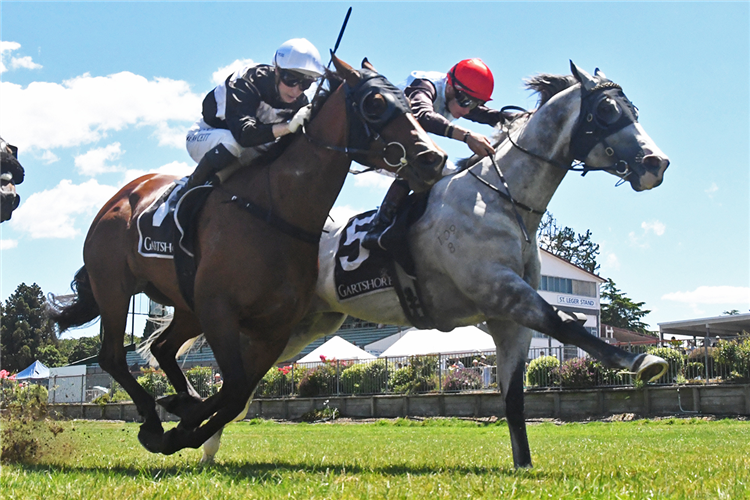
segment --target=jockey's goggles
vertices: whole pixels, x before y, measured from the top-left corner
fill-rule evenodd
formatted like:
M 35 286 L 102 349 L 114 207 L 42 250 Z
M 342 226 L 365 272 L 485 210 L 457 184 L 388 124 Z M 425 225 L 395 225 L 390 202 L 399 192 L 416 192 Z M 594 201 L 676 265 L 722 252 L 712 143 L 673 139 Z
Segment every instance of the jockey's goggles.
M 291 88 L 299 86 L 300 90 L 305 91 L 315 82 L 316 78 L 298 73 L 293 71 L 281 69 L 279 72 L 280 81 L 286 86 Z
M 460 107 L 465 108 L 472 110 L 478 106 L 482 105 L 486 102 L 476 99 L 464 92 L 460 90 L 454 85 L 454 92 L 457 103 Z

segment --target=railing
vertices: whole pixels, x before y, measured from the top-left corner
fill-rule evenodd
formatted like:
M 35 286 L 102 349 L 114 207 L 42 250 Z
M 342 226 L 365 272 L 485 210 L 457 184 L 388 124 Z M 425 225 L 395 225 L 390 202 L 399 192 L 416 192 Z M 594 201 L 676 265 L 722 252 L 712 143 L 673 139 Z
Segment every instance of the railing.
M 379 358 L 371 361 L 341 360 L 323 360 L 317 363 L 293 364 L 272 368 L 258 385 L 254 398 L 300 397 L 387 394 L 418 394 L 423 393 L 497 390 L 496 355 L 495 351 L 441 354 L 420 356 Z M 750 339 L 739 342 L 727 342 L 708 349 L 661 348 L 654 353 L 669 361 L 669 370 L 656 384 L 723 382 L 749 382 L 750 378 Z M 630 374 L 606 368 L 589 358 L 571 358 L 572 351 L 562 347 L 536 348 L 530 350 L 524 373 L 524 383 L 527 390 L 557 388 L 632 386 L 635 382 Z M 49 403 L 107 402 L 128 399 L 127 394 L 106 374 L 51 377 L 48 384 Z M 204 399 L 221 389 L 221 378 L 213 368 L 195 368 L 187 371 L 187 378 Z M 134 374 L 147 391 L 157 398 L 174 392 L 163 373 L 157 370 L 147 370 Z M 650 347 L 645 345 L 621 345 L 631 352 L 645 352 Z

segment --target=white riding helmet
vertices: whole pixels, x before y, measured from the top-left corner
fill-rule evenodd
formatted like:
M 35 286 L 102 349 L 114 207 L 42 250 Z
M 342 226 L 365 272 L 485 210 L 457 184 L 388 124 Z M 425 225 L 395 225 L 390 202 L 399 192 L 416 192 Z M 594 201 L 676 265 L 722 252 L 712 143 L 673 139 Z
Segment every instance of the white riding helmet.
M 291 70 L 310 76 L 317 78 L 322 77 L 325 71 L 321 61 L 320 55 L 314 44 L 303 38 L 296 38 L 285 42 L 276 50 L 273 60 L 274 65 L 280 68 Z

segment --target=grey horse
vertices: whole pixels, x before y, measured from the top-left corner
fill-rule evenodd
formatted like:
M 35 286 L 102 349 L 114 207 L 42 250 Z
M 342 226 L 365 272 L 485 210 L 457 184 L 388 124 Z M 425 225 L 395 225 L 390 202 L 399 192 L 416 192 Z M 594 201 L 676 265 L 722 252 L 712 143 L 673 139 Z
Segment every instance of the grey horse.
M 538 109 L 517 120 L 497 149 L 494 159 L 489 157 L 456 174 L 444 178 L 432 188 L 424 215 L 409 228 L 407 238 L 415 263 L 418 290 L 424 308 L 434 327 L 447 332 L 455 327 L 485 322 L 497 348 L 497 381 L 505 401 L 515 467 L 532 467 L 524 417 L 523 371 L 533 331 L 541 332 L 566 344 L 576 345 L 609 367 L 630 371 L 645 382 L 657 379 L 666 371 L 667 362 L 653 355 L 633 354 L 608 344 L 586 331 L 575 318 L 550 306 L 537 292 L 540 281 L 540 257 L 535 231 L 548 204 L 575 159 L 583 170 L 604 170 L 628 182 L 636 192 L 658 187 L 670 162 L 637 122 L 637 110 L 618 86 L 597 70 L 592 76 L 571 63 L 572 76 L 538 75 L 526 83 L 541 96 Z M 332 225 L 322 239 L 319 253 L 320 267 L 315 302 L 290 339 L 279 361 L 293 357 L 314 339 L 335 332 L 348 315 L 377 323 L 411 325 L 392 288 L 339 301 L 334 280 L 335 257 L 345 225 Z M 220 432 L 205 443 L 203 461 L 210 461 L 219 448 Z M 500 166 L 516 203 L 506 197 L 496 166 Z M 364 231 L 345 235 L 350 239 L 362 239 Z M 367 258 L 367 250 L 360 247 L 359 261 Z

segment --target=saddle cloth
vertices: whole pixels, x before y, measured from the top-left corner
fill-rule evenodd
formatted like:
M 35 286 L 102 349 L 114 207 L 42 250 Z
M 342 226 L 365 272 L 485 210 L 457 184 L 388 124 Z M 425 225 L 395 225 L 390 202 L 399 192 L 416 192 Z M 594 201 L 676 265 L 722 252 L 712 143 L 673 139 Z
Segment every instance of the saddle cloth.
M 186 177 L 164 187 L 152 204 L 138 217 L 137 224 L 139 235 L 138 251 L 141 256 L 148 257 L 173 259 L 174 253 L 175 230 L 174 213 L 177 203 L 175 187 L 185 183 Z
M 149 257 L 174 259 L 176 249 L 193 258 L 193 220 L 202 207 L 206 198 L 212 189 L 211 185 L 198 186 L 178 197 L 179 192 L 176 188 L 183 185 L 187 181 L 186 177 L 174 182 L 163 189 L 152 204 L 138 217 L 137 224 L 139 235 L 138 251 L 142 256 Z

